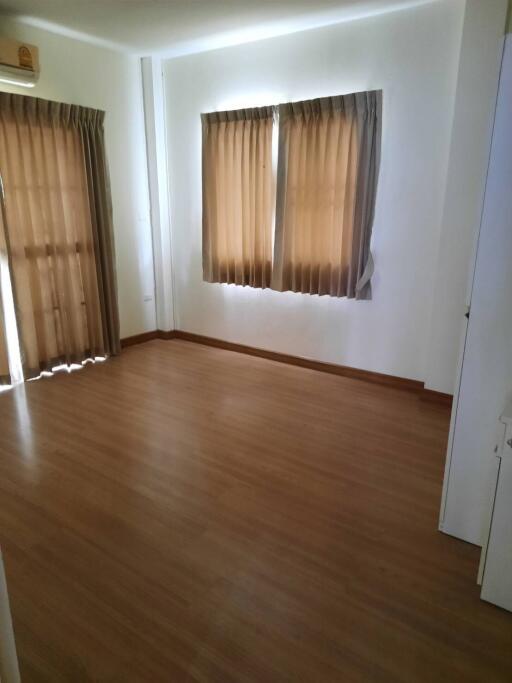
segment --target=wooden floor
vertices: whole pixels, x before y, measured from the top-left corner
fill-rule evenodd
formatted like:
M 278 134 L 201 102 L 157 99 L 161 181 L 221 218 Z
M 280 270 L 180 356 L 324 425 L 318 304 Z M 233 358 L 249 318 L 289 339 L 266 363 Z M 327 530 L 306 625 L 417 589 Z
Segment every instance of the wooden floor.
M 23 682 L 185 683 L 189 681 L 228 683 L 477 682 L 512 681 L 512 615 L 479 600 L 476 578 L 479 550 L 436 531 L 449 416 L 447 407 L 427 403 L 408 392 L 179 341 L 156 341 L 125 350 L 121 357 L 74 373 L 34 382 L 0 395 L 0 542 L 4 553 Z

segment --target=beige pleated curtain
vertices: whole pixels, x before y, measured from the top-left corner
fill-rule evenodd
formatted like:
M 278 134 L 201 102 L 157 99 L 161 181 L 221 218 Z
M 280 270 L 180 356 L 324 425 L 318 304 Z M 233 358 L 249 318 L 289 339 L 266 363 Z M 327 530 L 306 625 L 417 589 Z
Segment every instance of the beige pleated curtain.
M 275 205 L 271 163 L 272 108 L 203 114 L 203 278 L 210 282 L 232 282 L 260 287 L 269 286 L 272 215 L 275 206 L 275 238 L 271 284 L 272 289 L 362 299 L 371 299 L 371 278 L 373 267 L 370 245 L 380 158 L 382 95 L 380 90 L 278 105 L 279 145 Z M 258 276 L 256 264 L 263 264 L 262 277 Z
M 362 299 L 371 298 L 370 279 L 373 269 L 370 245 L 379 163 L 381 120 L 381 90 L 279 105 L 279 122 L 278 191 L 272 288 L 280 290 Z
M 205 281 L 237 284 L 263 288 L 270 286 L 272 254 L 272 224 L 275 198 L 272 171 L 272 135 L 274 112 L 272 107 L 202 114 L 203 150 L 203 277 Z
M 7 351 L 7 344 L 5 330 L 5 325 L 3 312 L 1 302 L 0 304 L 0 385 L 6 384 L 10 384 L 11 380 L 9 366 Z
M 7 267 L 7 257 L 5 249 L 2 246 L 2 217 L 0 211 L 0 385 L 9 384 L 11 383 L 7 346 L 6 326 L 3 305 L 2 276 L 1 278 L 3 268 Z
M 8 267 L 8 260 L 5 239 L 5 233 L 3 228 L 4 222 L 5 209 L 2 197 L 3 197 L 1 183 L 0 185 L 0 385 L 9 384 L 11 383 L 7 344 L 7 330 L 4 312 L 4 297 L 5 293 L 3 289 L 5 276 L 5 271 Z
M 0 164 L 5 196 L 5 217 L 4 226 L 25 377 L 34 376 L 59 364 L 77 363 L 89 357 L 116 354 L 119 349 L 119 334 L 110 196 L 103 136 L 103 111 L 0 92 Z

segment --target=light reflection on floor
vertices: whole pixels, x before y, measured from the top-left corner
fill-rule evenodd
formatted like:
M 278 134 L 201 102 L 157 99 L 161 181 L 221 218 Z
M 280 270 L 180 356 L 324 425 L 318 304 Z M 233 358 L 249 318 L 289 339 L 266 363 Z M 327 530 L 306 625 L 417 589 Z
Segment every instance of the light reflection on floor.
M 11 385 L 0 385 L 0 394 L 12 391 L 11 395 L 13 399 L 17 421 L 17 429 L 20 446 L 19 452 L 23 453 L 24 460 L 32 460 L 36 454 L 35 450 L 31 420 L 26 394 L 27 384 L 22 381 Z M 96 357 L 84 360 L 81 364 L 62 365 L 56 366 L 50 371 L 44 371 L 37 377 L 28 380 L 29 383 L 40 379 L 53 377 L 56 373 L 71 373 L 83 369 L 86 365 L 104 362 L 106 357 Z

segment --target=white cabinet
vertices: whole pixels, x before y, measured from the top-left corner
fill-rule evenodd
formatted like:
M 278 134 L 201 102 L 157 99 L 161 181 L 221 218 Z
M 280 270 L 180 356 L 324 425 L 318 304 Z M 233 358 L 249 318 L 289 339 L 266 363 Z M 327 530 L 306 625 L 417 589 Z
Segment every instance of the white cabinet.
M 500 418 L 502 435 L 496 451 L 495 484 L 492 491 L 488 529 L 482 552 L 481 575 L 482 590 L 481 595 L 482 599 L 512 611 L 512 403 Z

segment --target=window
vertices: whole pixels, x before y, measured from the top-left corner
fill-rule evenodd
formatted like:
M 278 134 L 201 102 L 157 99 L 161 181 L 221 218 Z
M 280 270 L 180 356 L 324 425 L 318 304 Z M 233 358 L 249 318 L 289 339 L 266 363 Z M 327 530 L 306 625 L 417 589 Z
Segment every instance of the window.
M 117 353 L 119 338 L 109 189 L 103 142 L 103 113 L 92 109 L 0 92 L 0 173 L 3 185 L 0 249 L 8 266 L 10 284 L 4 284 L 3 290 L 11 288 L 16 304 L 16 321 L 24 378 L 38 376 L 42 370 L 50 370 L 56 365 L 78 363 L 87 358 Z M 0 340 L 0 381 L 5 381 L 5 341 Z
M 237 284 L 263 288 L 270 286 L 272 251 L 272 223 L 274 207 L 274 197 L 272 171 L 272 134 L 274 115 L 272 107 L 264 107 L 237 111 L 206 114 L 202 116 L 203 140 L 203 273 L 205 281 Z
M 203 114 L 203 277 L 210 282 L 229 282 L 260 287 L 270 286 L 277 290 L 362 299 L 371 299 L 371 279 L 373 264 L 370 247 L 379 164 L 382 98 L 381 90 L 279 105 L 275 108 Z M 272 121 L 275 115 L 279 122 L 278 168 L 275 188 L 271 169 Z M 272 214 L 275 208 L 275 247 L 272 254 Z

